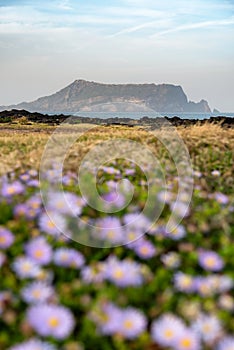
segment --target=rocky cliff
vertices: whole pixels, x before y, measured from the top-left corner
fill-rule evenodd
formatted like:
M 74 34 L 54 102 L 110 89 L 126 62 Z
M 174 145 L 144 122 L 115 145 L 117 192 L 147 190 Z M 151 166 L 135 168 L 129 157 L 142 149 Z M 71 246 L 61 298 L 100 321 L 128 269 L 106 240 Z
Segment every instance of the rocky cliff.
M 73 83 L 61 90 L 49 96 L 42 97 L 32 102 L 24 102 L 17 105 L 12 105 L 8 107 L 4 106 L 0 107 L 1 110 L 14 108 L 21 109 L 26 109 L 31 112 L 54 113 L 75 113 L 83 111 L 92 112 L 148 112 L 153 111 L 161 113 L 173 113 L 180 112 L 184 113 L 191 112 L 202 113 L 211 112 L 208 104 L 204 99 L 197 103 L 189 101 L 181 86 L 177 86 L 169 84 L 104 84 L 82 80 L 75 80 Z
M 115 117 L 102 119 L 97 117 L 89 117 L 69 116 L 61 114 L 59 115 L 53 115 L 43 114 L 36 112 L 31 113 L 25 110 L 13 110 L 9 111 L 0 111 L 0 120 L 1 128 L 4 128 L 3 123 L 6 129 L 8 124 L 13 124 L 22 130 L 23 125 L 45 124 L 54 126 L 65 122 L 69 124 L 90 124 L 106 126 L 112 125 L 117 126 L 125 126 L 129 127 L 140 126 L 146 126 L 151 128 L 149 129 L 157 129 L 164 125 L 165 119 L 169 121 L 173 126 L 179 126 L 188 127 L 192 125 L 202 125 L 217 124 L 224 128 L 234 128 L 234 117 L 219 116 L 201 120 L 197 119 L 182 119 L 176 116 L 172 117 L 167 117 L 163 118 L 159 117 L 150 118 L 145 116 L 138 120 L 124 117 Z

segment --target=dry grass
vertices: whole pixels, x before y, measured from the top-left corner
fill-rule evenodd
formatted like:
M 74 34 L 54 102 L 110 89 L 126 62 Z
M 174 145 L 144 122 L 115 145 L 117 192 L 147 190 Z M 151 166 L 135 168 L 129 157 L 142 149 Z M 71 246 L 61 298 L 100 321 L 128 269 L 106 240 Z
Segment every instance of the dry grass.
M 224 129 L 217 125 L 207 124 L 201 126 L 197 125 L 185 128 L 179 126 L 177 130 L 189 150 L 192 161 L 195 168 L 205 173 L 215 168 L 220 169 L 228 177 L 232 177 L 233 171 L 234 129 Z M 0 172 L 5 173 L 15 169 L 39 168 L 41 157 L 48 139 L 56 128 L 44 125 L 25 125 L 21 126 L 17 125 L 0 125 Z M 106 127 L 98 126 L 83 134 L 70 150 L 68 163 L 71 168 L 74 163 L 76 168 L 79 161 L 85 154 L 95 143 L 114 138 L 120 138 L 129 139 L 145 143 L 157 152 L 158 155 L 163 155 L 163 147 L 160 143 L 156 141 L 155 137 L 146 130 L 137 127 L 131 128 L 119 126 Z M 70 134 L 75 131 L 84 132 L 91 126 L 83 125 L 76 126 L 67 126 L 65 130 L 68 140 Z

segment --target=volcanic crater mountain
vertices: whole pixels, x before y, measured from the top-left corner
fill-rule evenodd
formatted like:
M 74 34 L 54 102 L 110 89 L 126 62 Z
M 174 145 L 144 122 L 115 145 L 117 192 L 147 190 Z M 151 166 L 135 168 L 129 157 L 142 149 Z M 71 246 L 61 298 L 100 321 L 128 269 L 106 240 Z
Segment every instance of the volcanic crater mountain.
M 25 109 L 31 112 L 50 113 L 67 113 L 90 112 L 145 112 L 172 113 L 178 112 L 183 113 L 195 112 L 196 113 L 210 113 L 211 111 L 207 101 L 203 100 L 197 103 L 189 101 L 181 86 L 169 84 L 114 84 L 106 84 L 82 80 L 77 80 L 61 90 L 49 96 L 42 97 L 32 102 L 23 102 L 16 105 L 7 106 L 0 106 L 1 110 L 14 108 L 19 109 Z

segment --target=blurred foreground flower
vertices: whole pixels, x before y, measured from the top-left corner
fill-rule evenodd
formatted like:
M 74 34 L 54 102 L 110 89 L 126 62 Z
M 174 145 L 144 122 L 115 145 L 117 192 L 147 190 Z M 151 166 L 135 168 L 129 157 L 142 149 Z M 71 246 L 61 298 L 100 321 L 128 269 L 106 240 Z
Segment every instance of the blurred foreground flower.
M 27 320 L 31 326 L 39 335 L 44 336 L 50 336 L 57 339 L 64 339 L 68 337 L 71 333 L 74 327 L 75 323 L 74 318 L 70 310 L 62 306 L 45 304 L 43 305 L 32 306 L 27 313 Z
M 44 342 L 40 340 L 36 339 L 32 339 L 30 340 L 29 340 L 20 344 L 14 346 L 9 349 L 12 350 L 56 350 L 57 348 L 53 345 L 47 342 Z

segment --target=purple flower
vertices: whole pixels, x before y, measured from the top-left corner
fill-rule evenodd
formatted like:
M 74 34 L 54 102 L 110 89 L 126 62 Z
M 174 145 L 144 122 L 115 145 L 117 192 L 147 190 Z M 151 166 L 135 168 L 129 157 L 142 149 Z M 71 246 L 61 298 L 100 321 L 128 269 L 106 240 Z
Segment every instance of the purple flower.
M 148 231 L 152 224 L 148 218 L 141 213 L 135 213 L 131 214 L 126 214 L 124 217 L 124 224 L 127 226 L 124 228 L 131 230 L 137 230 L 138 232 L 141 231 L 142 233 L 142 235 Z
M 62 183 L 67 186 L 72 185 L 73 185 L 76 178 L 75 179 L 75 175 L 71 174 L 67 174 L 65 175 L 64 175 L 62 179 Z
M 181 239 L 186 236 L 186 232 L 184 227 L 181 225 L 174 225 L 173 229 L 169 231 L 166 231 L 165 235 L 173 240 L 175 240 L 176 241 Z
M 14 216 L 17 217 L 26 216 L 27 211 L 28 209 L 26 204 L 17 204 L 14 208 Z
M 128 176 L 133 176 L 135 173 L 135 169 L 134 169 L 128 168 L 130 169 L 125 169 L 125 175 Z
M 28 172 L 28 173 L 31 177 L 35 177 L 38 176 L 38 171 L 35 169 L 30 169 Z
M 173 193 L 166 191 L 160 191 L 157 195 L 157 197 L 160 202 L 169 204 L 172 201 L 173 197 Z
M 109 216 L 111 217 L 106 217 L 102 219 L 97 220 L 95 224 L 96 227 L 94 228 L 92 233 L 93 237 L 97 238 L 103 241 L 107 241 L 112 243 L 115 244 L 119 244 L 123 243 L 124 237 L 124 232 L 120 221 L 118 218 Z
M 27 278 L 34 278 L 38 276 L 41 272 L 41 270 L 38 264 L 34 263 L 36 262 L 30 258 L 22 256 L 23 257 L 17 257 L 13 263 L 13 269 L 16 273 L 18 277 L 22 279 Z
M 106 205 L 107 208 L 112 207 L 121 208 L 123 207 L 125 203 L 125 199 L 124 195 L 120 194 L 121 193 L 117 193 L 113 191 L 108 193 L 102 196 L 105 201 L 107 202 Z
M 142 259 L 149 259 L 156 255 L 156 249 L 152 243 L 146 239 L 140 238 L 140 239 L 133 243 L 133 249 L 138 256 Z
M 51 284 L 54 278 L 54 274 L 53 271 L 49 270 L 45 270 L 41 269 L 36 279 L 39 281 L 46 282 L 44 283 Z
M 155 342 L 164 347 L 170 347 L 174 346 L 178 336 L 182 333 L 184 332 L 185 326 L 183 322 L 180 319 L 173 315 L 169 314 L 163 314 L 159 319 L 155 320 L 152 324 L 151 332 L 152 338 Z
M 220 271 L 224 267 L 224 263 L 221 257 L 216 253 L 212 251 L 201 251 L 198 256 L 198 260 L 201 267 L 208 271 Z
M 54 289 L 50 286 L 44 282 L 36 281 L 37 282 L 33 282 L 25 287 L 23 289 L 21 292 L 22 298 L 26 303 L 33 304 L 43 303 L 47 302 L 49 298 L 53 295 L 54 295 Z
M 177 338 L 174 347 L 177 350 L 200 350 L 201 348 L 200 340 L 198 336 L 195 332 L 190 329 L 186 328 Z
M 217 350 L 233 350 L 234 348 L 234 336 L 228 336 L 224 338 L 219 342 L 219 343 L 216 349 Z
M 52 249 L 50 245 L 49 245 L 44 237 L 38 237 L 36 238 L 31 240 L 25 247 L 26 255 L 32 259 L 40 265 L 46 265 L 51 261 L 52 257 Z
M 112 335 L 118 332 L 121 320 L 121 313 L 120 309 L 116 307 L 113 303 L 106 303 L 106 304 L 102 306 L 101 313 L 97 315 L 96 316 L 96 320 L 95 320 L 98 325 L 99 332 L 104 335 Z
M 10 197 L 14 195 L 18 195 L 23 193 L 25 189 L 21 182 L 17 181 L 16 181 L 12 183 L 11 184 L 6 182 L 4 183 L 3 184 L 1 193 L 3 197 Z
M 128 307 L 128 308 L 122 311 L 120 320 L 118 333 L 120 333 L 124 338 L 129 339 L 133 339 L 137 337 L 143 333 L 146 329 L 147 322 L 145 317 L 142 312 L 134 308 Z
M 11 350 L 56 350 L 55 346 L 47 342 L 42 341 L 38 339 L 32 339 L 30 340 L 29 340 L 20 344 L 14 346 L 9 349 Z
M 161 256 L 161 260 L 167 268 L 171 269 L 175 269 L 179 267 L 181 262 L 179 254 L 175 252 L 170 252 Z
M 220 307 L 221 308 L 228 311 L 234 311 L 234 298 L 231 296 L 227 294 L 223 295 L 221 295 L 219 299 L 218 303 Z
M 225 195 L 222 193 L 219 192 L 214 195 L 216 196 L 214 196 L 217 202 L 224 205 L 228 204 L 229 200 L 229 198 Z
M 27 173 L 23 173 L 25 174 L 21 174 L 19 177 L 20 180 L 24 182 L 28 181 L 30 179 L 30 175 Z
M 180 201 L 173 203 L 170 206 L 170 208 L 174 215 L 175 215 L 180 218 L 183 218 L 188 216 L 190 212 L 189 205 L 186 201 L 182 202 L 183 196 L 182 198 L 181 196 Z
M 131 249 L 132 248 L 133 248 L 137 240 L 141 238 L 143 234 L 141 230 L 139 230 L 128 228 L 130 229 L 126 229 L 124 233 L 124 242 L 122 243 L 126 243 L 126 246 Z
M 46 171 L 47 172 L 43 174 L 43 177 L 47 179 L 50 183 L 56 183 L 60 181 L 61 174 L 61 170 L 60 168 L 59 170 L 60 166 L 53 166 L 52 168 Z
M 111 257 L 104 263 L 105 277 L 105 278 L 120 287 L 133 286 L 141 285 L 143 283 L 144 279 L 143 280 L 142 266 L 136 262 L 135 261 L 127 260 L 128 259 L 121 261 L 119 260 L 115 257 Z
M 32 220 L 36 218 L 40 212 L 40 210 L 38 210 L 31 208 L 27 207 L 26 211 L 25 216 L 27 219 Z
M 0 227 L 0 249 L 5 249 L 9 247 L 13 244 L 14 240 L 15 239 L 13 234 L 7 229 L 1 226 Z
M 119 334 L 123 337 L 127 339 L 133 339 L 139 336 L 143 332 L 145 331 L 147 323 L 146 319 L 143 313 L 134 308 L 128 307 L 127 309 L 123 310 L 117 307 L 112 303 L 107 303 L 101 306 L 101 311 L 93 314 L 93 319 L 98 326 L 99 332 L 104 335 L 108 335 Z
M 217 290 L 214 285 L 213 281 L 212 276 L 205 277 L 201 276 L 199 276 L 194 279 L 194 283 L 195 289 L 201 296 L 210 296 L 216 293 L 217 291 Z
M 198 334 L 206 344 L 212 344 L 214 343 L 216 339 L 218 339 L 222 332 L 222 328 L 219 319 L 215 316 L 213 315 L 201 314 L 192 326 L 193 330 L 198 333 Z
M 211 173 L 211 175 L 215 177 L 219 177 L 221 175 L 220 171 L 216 170 L 213 170 Z
M 116 191 L 117 189 L 117 182 L 112 180 L 110 180 L 106 182 L 106 184 L 108 187 L 108 189 Z
M 40 335 L 45 337 L 50 336 L 57 339 L 64 339 L 68 337 L 71 333 L 75 325 L 74 318 L 70 310 L 62 306 L 52 305 L 48 305 L 46 304 L 42 305 L 38 304 L 40 305 L 31 306 L 27 312 L 27 320 L 33 329 Z
M 194 282 L 194 280 L 192 276 L 185 274 L 181 272 L 177 272 L 174 276 L 174 285 L 176 289 L 183 292 L 190 293 L 194 292 L 195 287 Z
M 230 277 L 226 275 L 219 275 L 215 274 L 207 277 L 203 277 L 197 278 L 198 281 L 202 279 L 208 282 L 213 293 L 211 294 L 218 293 L 223 293 L 228 291 L 233 288 L 233 279 Z
M 104 272 L 102 266 L 104 264 L 99 263 L 97 264 L 94 265 L 96 266 L 86 266 L 82 269 L 81 274 L 83 282 L 88 284 L 93 283 L 100 283 L 104 281 L 104 276 L 105 278 Z
M 57 192 L 55 193 L 51 193 L 49 194 L 48 203 L 48 207 L 49 207 L 51 211 L 55 211 L 61 214 L 69 215 L 72 216 L 76 216 L 80 215 L 85 202 L 84 201 L 81 197 L 79 197 L 72 193 L 68 192 Z
M 29 187 L 33 187 L 38 188 L 40 184 L 38 180 L 36 179 L 30 179 L 30 180 L 26 182 L 27 186 Z
M 117 169 L 113 167 L 112 167 L 103 166 L 99 168 L 104 171 L 106 174 L 113 175 L 118 175 L 120 174 L 120 170 Z
M 26 204 L 28 208 L 30 208 L 36 211 L 36 213 L 39 213 L 41 209 L 42 202 L 40 197 L 38 196 L 40 195 L 35 195 L 33 196 L 27 200 Z
M 53 236 L 57 236 L 61 234 L 62 233 L 66 232 L 67 227 L 66 226 L 66 221 L 63 216 L 55 212 L 50 212 L 41 214 L 39 220 L 39 228 L 44 232 L 48 234 Z
M 54 260 L 55 264 L 59 266 L 68 267 L 79 268 L 83 266 L 85 261 L 84 258 L 84 256 L 79 252 L 73 249 L 69 248 L 60 248 L 56 250 L 54 254 Z
M 218 291 L 219 292 L 221 293 L 226 292 L 232 289 L 234 285 L 234 282 L 232 278 L 226 275 L 222 275 L 220 276 L 215 276 L 219 278 L 218 279 L 216 286 Z

